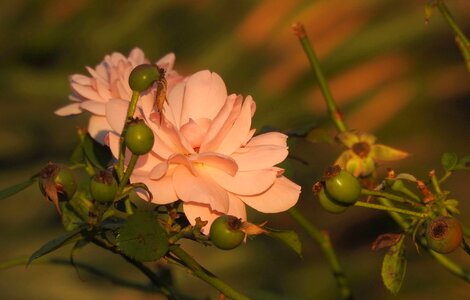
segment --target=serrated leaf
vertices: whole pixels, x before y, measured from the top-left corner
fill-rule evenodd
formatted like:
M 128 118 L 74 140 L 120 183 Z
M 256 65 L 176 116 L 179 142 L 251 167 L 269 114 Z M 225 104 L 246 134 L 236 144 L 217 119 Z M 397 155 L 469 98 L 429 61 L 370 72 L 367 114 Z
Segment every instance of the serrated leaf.
M 0 191 L 0 199 L 8 198 L 9 197 L 25 189 L 37 181 L 37 177 L 32 177 L 32 178 L 14 185 L 6 188 Z
M 383 260 L 381 274 L 383 282 L 385 286 L 392 294 L 396 295 L 399 291 L 401 287 L 406 271 L 407 262 L 405 254 L 404 238 L 403 237 L 399 243 L 389 248 Z
M 441 163 L 445 171 L 452 171 L 457 164 L 458 162 L 458 157 L 456 153 L 450 152 L 445 152 L 441 157 Z
M 70 243 L 75 242 L 84 238 L 80 233 L 84 230 L 83 226 L 68 233 L 48 242 L 42 246 L 36 251 L 32 254 L 28 260 L 27 265 L 28 265 L 34 260 L 43 256 L 64 246 Z
M 102 145 L 97 142 L 88 134 L 83 138 L 82 146 L 85 156 L 89 160 L 91 164 L 98 168 L 106 169 L 110 163 L 113 157 L 109 147 Z
M 117 244 L 120 250 L 126 255 L 139 261 L 155 261 L 162 257 L 168 250 L 169 245 L 166 233 L 155 215 L 149 211 L 139 211 L 128 217 L 120 229 L 117 239 Z
M 299 238 L 298 234 L 294 231 L 290 230 L 280 230 L 263 227 L 263 229 L 268 230 L 267 235 L 272 237 L 280 241 L 286 245 L 290 248 L 296 253 L 300 256 L 302 256 L 302 245 Z

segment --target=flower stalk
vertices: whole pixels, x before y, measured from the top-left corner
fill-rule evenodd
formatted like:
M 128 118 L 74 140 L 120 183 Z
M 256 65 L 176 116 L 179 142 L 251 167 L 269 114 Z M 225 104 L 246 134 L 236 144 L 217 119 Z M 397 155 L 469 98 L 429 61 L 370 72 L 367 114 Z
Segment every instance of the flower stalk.
M 337 257 L 330 238 L 328 232 L 320 230 L 307 219 L 297 208 L 294 207 L 288 210 L 288 212 L 293 219 L 317 242 L 324 254 L 330 266 L 341 294 L 342 299 L 353 299 L 353 295 L 346 276 Z
M 292 25 L 293 30 L 295 34 L 299 40 L 307 56 L 311 66 L 313 72 L 317 80 L 327 106 L 329 115 L 339 133 L 349 130 L 343 119 L 343 117 L 335 102 L 322 70 L 318 59 L 315 53 L 310 41 L 307 36 L 306 31 L 302 23 L 298 22 Z
M 218 290 L 225 296 L 231 299 L 236 300 L 247 300 L 251 299 L 242 294 L 231 287 L 223 281 L 211 273 L 203 267 L 192 257 L 179 246 L 175 245 L 170 248 L 170 252 L 180 259 L 183 265 L 190 270 L 193 275 L 199 278 L 214 287 Z

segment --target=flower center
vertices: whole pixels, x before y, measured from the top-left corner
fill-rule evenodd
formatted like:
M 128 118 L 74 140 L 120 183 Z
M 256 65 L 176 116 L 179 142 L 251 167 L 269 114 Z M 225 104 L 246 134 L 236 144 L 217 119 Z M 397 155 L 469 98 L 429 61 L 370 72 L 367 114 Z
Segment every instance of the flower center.
M 370 152 L 371 148 L 369 144 L 365 142 L 360 142 L 353 144 L 352 149 L 353 152 L 361 158 L 366 158 Z

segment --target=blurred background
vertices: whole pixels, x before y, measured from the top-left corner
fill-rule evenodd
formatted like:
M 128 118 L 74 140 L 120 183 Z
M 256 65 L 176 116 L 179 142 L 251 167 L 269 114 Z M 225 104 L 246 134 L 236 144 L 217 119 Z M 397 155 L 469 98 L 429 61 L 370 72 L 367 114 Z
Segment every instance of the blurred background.
M 133 47 L 140 47 L 153 62 L 168 52 L 174 52 L 177 58 L 175 68 L 182 74 L 190 74 L 202 69 L 209 69 L 218 73 L 224 78 L 229 91 L 253 96 L 258 105 L 253 125 L 259 129 L 267 125 L 283 130 L 293 130 L 312 125 L 324 128 L 334 137 L 334 131 L 326 116 L 326 109 L 300 45 L 290 29 L 294 21 L 304 22 L 334 94 L 351 128 L 376 133 L 380 142 L 410 152 L 413 156 L 403 161 L 382 166 L 379 170 L 382 175 L 387 167 L 424 178 L 432 168 L 441 174 L 440 155 L 450 150 L 461 156 L 470 154 L 470 78 L 451 31 L 437 10 L 426 26 L 424 18 L 424 0 L 319 0 L 219 1 L 211 0 L 135 1 L 117 0 L 0 0 L 0 189 L 27 178 L 49 161 L 66 162 L 76 142 L 75 127 L 87 125 L 87 115 L 67 119 L 55 116 L 52 111 L 68 103 L 68 75 L 76 73 L 86 74 L 85 66 L 95 66 L 109 53 L 119 51 L 127 55 Z M 308 142 L 294 138 L 290 141 L 292 153 L 307 164 L 292 159 L 288 161 L 290 176 L 303 185 L 304 192 L 298 205 L 316 225 L 329 231 L 357 299 L 464 299 L 470 296 L 469 285 L 450 274 L 425 253 L 417 253 L 412 244 L 408 245 L 408 269 L 399 297 L 390 296 L 381 283 L 380 270 L 384 251 L 372 252 L 369 247 L 378 234 L 400 231 L 386 214 L 355 207 L 340 215 L 331 215 L 323 211 L 310 193 L 311 184 L 320 178 L 324 168 L 335 160 L 342 150 L 340 146 Z M 253 222 L 269 221 L 271 227 L 298 230 L 305 250 L 301 259 L 284 246 L 266 237 L 260 237 L 233 251 L 224 252 L 189 243 L 185 246 L 203 265 L 254 299 L 340 299 L 333 277 L 318 247 L 286 214 L 262 215 L 249 211 Z M 68 265 L 35 264 L 27 268 L 17 267 L 0 271 L 0 291 L 2 299 L 157 299 L 156 295 L 118 286 L 83 271 L 79 275 Z M 55 211 L 34 186 L 2 202 L 0 222 L 0 262 L 30 254 L 47 241 L 64 233 Z M 136 282 L 145 283 L 145 279 L 119 258 L 91 246 L 78 253 L 77 260 Z M 217 293 L 207 285 L 175 268 L 172 274 L 179 289 L 188 294 L 202 298 L 217 299 Z M 461 200 L 461 221 L 469 221 L 468 173 L 456 173 L 446 182 L 445 189 L 451 191 L 451 197 Z M 464 31 L 470 36 L 470 0 L 447 0 L 447 4 Z M 462 250 L 449 255 L 470 269 L 470 259 Z M 70 247 L 49 255 L 67 261 Z

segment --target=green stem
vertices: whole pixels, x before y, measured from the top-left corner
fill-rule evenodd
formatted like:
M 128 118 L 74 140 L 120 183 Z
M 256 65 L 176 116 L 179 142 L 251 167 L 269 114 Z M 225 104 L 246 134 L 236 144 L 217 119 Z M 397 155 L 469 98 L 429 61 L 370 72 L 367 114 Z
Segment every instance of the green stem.
M 299 23 L 295 23 L 293 26 L 294 33 L 298 38 L 307 56 L 322 93 L 328 109 L 328 112 L 336 128 L 340 132 L 344 132 L 348 130 L 347 126 L 344 121 L 343 117 L 336 104 L 333 97 L 319 63 L 319 61 L 310 42 L 308 38 L 303 24 Z
M 466 62 L 467 68 L 470 73 L 470 43 L 466 36 L 460 28 L 451 14 L 444 1 L 439 0 L 435 3 L 447 23 L 454 33 L 456 37 L 456 41 Z
M 288 212 L 293 219 L 318 243 L 326 258 L 332 270 L 337 284 L 340 290 L 341 295 L 342 299 L 353 299 L 352 291 L 350 289 L 348 281 L 337 257 L 331 242 L 331 239 L 326 231 L 321 231 L 308 220 L 299 210 L 294 207 L 288 210 Z
M 197 277 L 206 282 L 218 290 L 225 296 L 231 299 L 238 300 L 247 300 L 251 299 L 246 296 L 235 290 L 227 284 L 204 268 L 192 257 L 187 253 L 179 246 L 172 246 L 170 249 L 171 253 L 172 253 L 181 260 L 184 265 Z
M 95 237 L 93 237 L 89 240 L 96 245 L 104 249 L 112 252 L 118 254 L 135 267 L 139 270 L 158 288 L 160 292 L 171 299 L 174 299 L 173 295 L 175 294 L 171 287 L 165 285 L 164 281 L 160 279 L 158 275 L 154 273 L 154 272 L 141 262 L 133 259 L 122 253 L 118 250 L 116 246 L 107 243 Z
M 137 91 L 133 91 L 128 109 L 126 116 L 125 122 L 120 138 L 120 142 L 118 162 L 116 170 L 119 179 L 122 181 L 122 177 L 124 176 L 125 150 L 124 137 L 127 127 L 129 123 L 132 119 L 134 115 L 137 105 L 138 100 L 141 93 Z
M 461 267 L 453 261 L 446 257 L 446 256 L 429 249 L 428 250 L 429 254 L 437 261 L 449 271 L 455 275 L 459 277 L 465 281 L 470 283 L 470 273 L 466 270 Z
M 386 198 L 390 200 L 402 203 L 408 203 L 414 206 L 416 206 L 416 202 L 412 200 L 402 197 L 392 194 L 380 191 L 369 190 L 367 189 L 362 189 L 361 192 L 361 194 L 370 196 L 381 197 Z
M 422 213 L 420 213 L 404 209 L 397 208 L 392 206 L 388 206 L 377 204 L 370 203 L 359 201 L 358 201 L 353 205 L 355 206 L 369 208 L 373 209 L 386 211 L 413 216 L 421 218 L 426 218 L 428 214 Z
M 443 194 L 438 181 L 434 170 L 430 172 L 430 178 L 434 189 L 436 193 L 439 197 L 442 197 Z
M 139 157 L 138 155 L 132 154 L 132 155 L 129 162 L 125 172 L 119 184 L 118 193 L 118 195 L 121 194 L 124 188 L 127 184 L 135 166 Z

